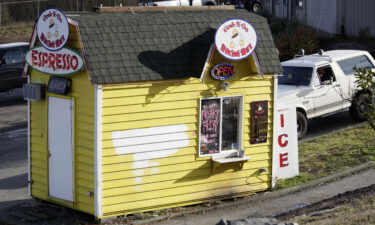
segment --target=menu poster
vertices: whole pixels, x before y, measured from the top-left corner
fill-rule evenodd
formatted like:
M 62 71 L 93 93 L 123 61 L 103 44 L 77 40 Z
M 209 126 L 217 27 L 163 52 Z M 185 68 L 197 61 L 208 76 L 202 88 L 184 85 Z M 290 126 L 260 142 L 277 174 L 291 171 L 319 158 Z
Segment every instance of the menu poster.
M 219 152 L 219 147 L 220 127 L 220 99 L 206 99 L 201 101 L 201 112 L 200 147 L 200 154 L 203 155 L 217 153 Z
M 250 143 L 253 144 L 263 143 L 267 142 L 268 124 L 268 101 L 258 101 L 254 102 L 251 102 L 251 118 L 250 139 Z

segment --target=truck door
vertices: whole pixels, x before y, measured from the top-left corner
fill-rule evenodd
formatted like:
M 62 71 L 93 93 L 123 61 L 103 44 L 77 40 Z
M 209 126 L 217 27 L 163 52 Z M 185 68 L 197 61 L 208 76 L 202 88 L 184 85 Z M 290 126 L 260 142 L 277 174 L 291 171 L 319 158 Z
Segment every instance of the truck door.
M 343 109 L 343 101 L 342 92 L 340 84 L 337 80 L 335 75 L 330 65 L 321 66 L 316 68 L 315 72 L 313 75 L 314 89 L 313 96 L 314 108 L 314 112 L 315 116 L 318 116 L 337 111 Z

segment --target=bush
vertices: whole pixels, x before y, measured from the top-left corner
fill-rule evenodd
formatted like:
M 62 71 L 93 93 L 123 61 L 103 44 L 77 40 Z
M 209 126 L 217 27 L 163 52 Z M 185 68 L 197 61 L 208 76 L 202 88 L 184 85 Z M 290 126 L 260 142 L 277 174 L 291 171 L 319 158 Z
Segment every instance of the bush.
M 311 28 L 296 21 L 291 21 L 276 19 L 272 19 L 270 22 L 270 26 L 273 36 L 275 40 L 275 44 L 279 52 L 279 56 L 282 62 L 283 61 L 293 58 L 295 54 L 299 53 L 302 47 L 307 55 L 315 52 L 319 49 L 319 39 L 317 34 L 314 29 Z
M 370 125 L 375 132 L 375 71 L 374 73 L 371 69 L 361 68 L 355 68 L 356 72 L 354 75 L 357 79 L 356 84 L 363 90 L 369 90 L 372 95 L 372 103 L 369 105 L 367 114 L 367 118 Z

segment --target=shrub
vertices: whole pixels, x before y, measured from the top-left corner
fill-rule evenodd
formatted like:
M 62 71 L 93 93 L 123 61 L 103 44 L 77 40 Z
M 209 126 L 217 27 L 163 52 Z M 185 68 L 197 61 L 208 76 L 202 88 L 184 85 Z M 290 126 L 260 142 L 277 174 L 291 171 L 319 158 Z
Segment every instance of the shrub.
M 375 132 L 375 71 L 374 73 L 371 69 L 361 68 L 355 68 L 356 72 L 354 75 L 357 79 L 356 84 L 363 90 L 369 90 L 372 95 L 372 103 L 369 105 L 367 114 L 367 118 L 370 125 Z
M 275 44 L 279 52 L 281 61 L 287 60 L 293 58 L 295 54 L 299 53 L 301 48 L 304 49 L 306 54 L 310 54 L 316 51 L 319 47 L 319 41 L 317 33 L 311 28 L 304 25 L 299 24 L 294 28 L 285 29 L 286 32 L 284 32 L 275 37 Z
M 303 48 L 306 54 L 310 54 L 316 52 L 319 47 L 319 39 L 316 31 L 312 28 L 302 24 L 297 21 L 291 21 L 283 19 L 271 18 L 270 17 L 269 22 L 270 28 L 275 41 L 275 44 L 279 51 L 281 61 L 287 60 L 293 58 L 295 54 L 299 53 L 301 48 Z

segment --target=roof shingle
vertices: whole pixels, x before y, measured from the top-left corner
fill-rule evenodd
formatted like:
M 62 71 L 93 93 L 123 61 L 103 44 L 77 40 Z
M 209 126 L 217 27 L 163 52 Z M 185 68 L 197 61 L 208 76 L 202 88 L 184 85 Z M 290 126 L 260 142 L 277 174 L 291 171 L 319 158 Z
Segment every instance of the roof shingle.
M 116 13 L 83 13 L 71 18 L 79 23 L 79 25 L 87 62 L 90 68 L 91 82 L 95 84 L 105 84 L 122 83 L 134 81 L 159 80 L 193 77 L 200 77 L 210 47 L 214 42 L 215 30 L 225 21 L 232 18 L 239 18 L 249 21 L 254 27 L 258 36 L 258 45 L 256 49 L 263 73 L 270 74 L 281 72 L 280 63 L 270 30 L 265 18 L 244 10 L 220 10 L 218 11 L 198 11 L 158 12 Z

